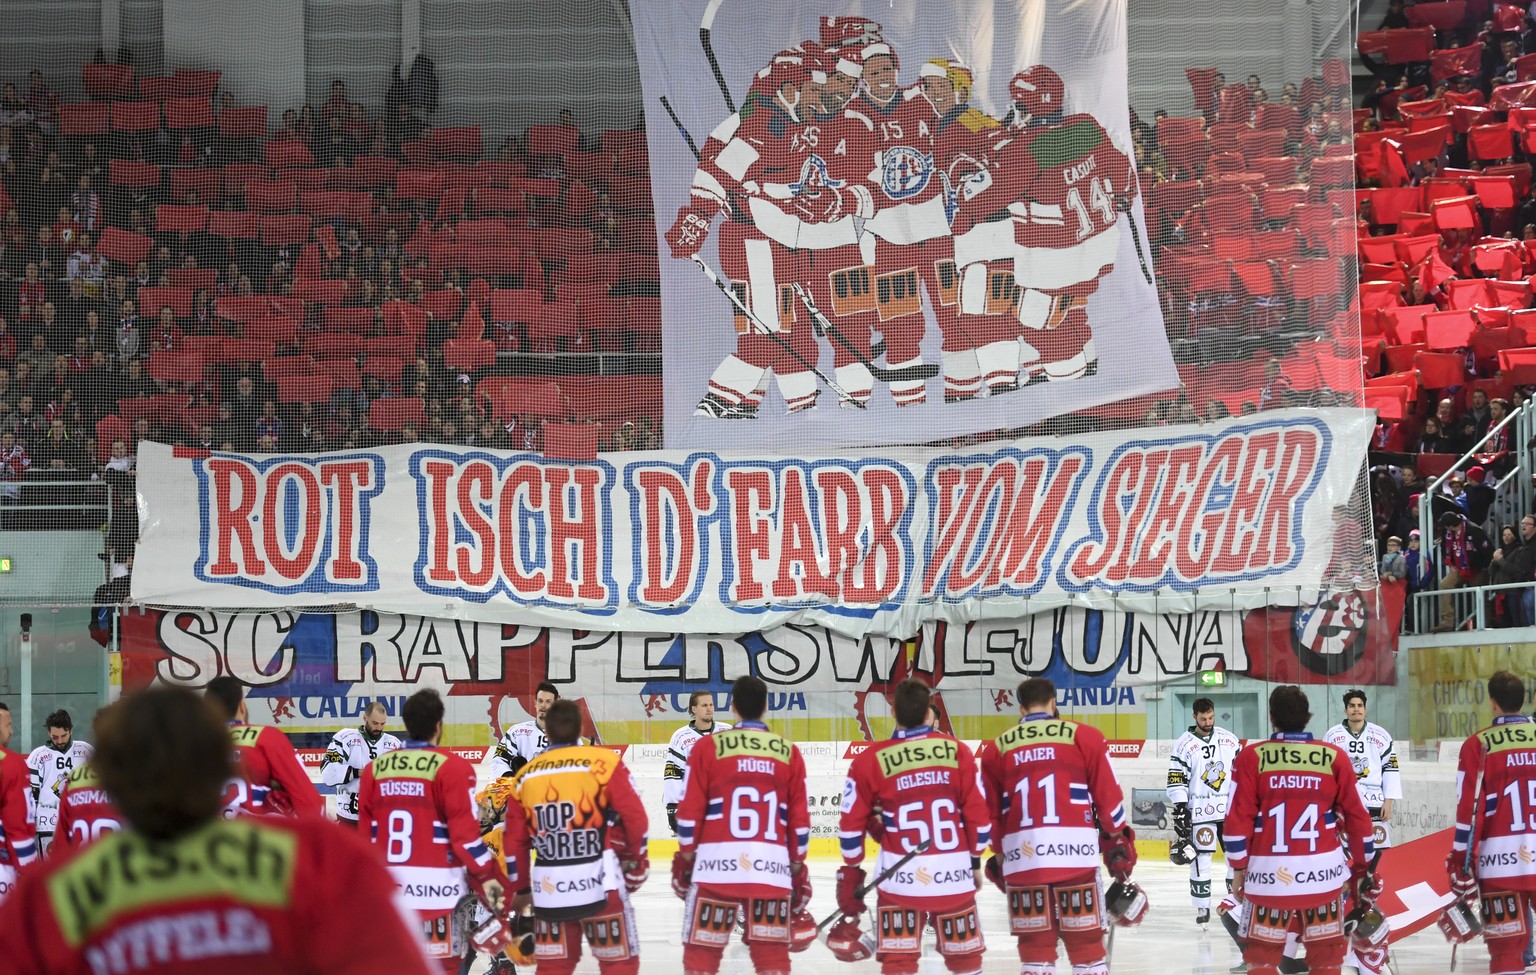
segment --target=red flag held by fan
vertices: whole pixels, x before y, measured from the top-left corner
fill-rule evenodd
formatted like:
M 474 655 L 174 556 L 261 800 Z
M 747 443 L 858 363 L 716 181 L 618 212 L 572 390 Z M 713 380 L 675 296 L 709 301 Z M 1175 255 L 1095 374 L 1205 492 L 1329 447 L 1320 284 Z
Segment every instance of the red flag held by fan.
M 1481 43 L 1435 51 L 1431 60 L 1431 79 L 1437 83 L 1457 76 L 1466 75 L 1477 76 L 1481 71 L 1481 61 L 1484 48 Z

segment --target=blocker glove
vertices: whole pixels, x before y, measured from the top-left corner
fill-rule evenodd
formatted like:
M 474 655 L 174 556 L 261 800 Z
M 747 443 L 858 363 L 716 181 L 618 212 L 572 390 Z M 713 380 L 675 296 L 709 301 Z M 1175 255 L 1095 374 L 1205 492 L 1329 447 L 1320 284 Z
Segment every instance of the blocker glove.
M 791 867 L 792 882 L 791 899 L 791 913 L 796 914 L 806 910 L 812 897 L 812 887 L 810 875 L 807 866 L 804 862 L 792 862 Z
M 691 887 L 691 880 L 695 858 L 692 852 L 679 852 L 673 856 L 671 867 L 671 885 L 674 892 L 680 899 L 686 899 Z
M 836 881 L 836 896 L 839 909 L 844 915 L 858 917 L 864 912 L 864 888 L 866 873 L 861 867 L 846 865 L 838 870 Z

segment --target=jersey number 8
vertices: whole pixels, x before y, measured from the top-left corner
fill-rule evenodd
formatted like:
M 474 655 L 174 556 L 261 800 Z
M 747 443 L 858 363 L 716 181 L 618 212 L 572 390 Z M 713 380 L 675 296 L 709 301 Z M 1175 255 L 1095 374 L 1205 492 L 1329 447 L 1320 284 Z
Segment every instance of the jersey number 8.
M 408 810 L 394 810 L 389 813 L 386 823 L 386 860 L 390 863 L 404 863 L 410 860 L 413 848 L 412 837 L 413 816 Z

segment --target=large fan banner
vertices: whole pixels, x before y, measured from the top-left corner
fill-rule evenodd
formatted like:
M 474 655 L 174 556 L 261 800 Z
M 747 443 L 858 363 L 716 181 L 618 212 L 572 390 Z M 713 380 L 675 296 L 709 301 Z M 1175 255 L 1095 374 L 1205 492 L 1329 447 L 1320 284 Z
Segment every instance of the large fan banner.
M 558 462 L 539 455 L 413 444 L 334 453 L 246 455 L 142 444 L 138 456 L 140 526 L 131 596 L 144 605 L 248 608 L 350 607 L 494 621 L 509 619 L 579 629 L 732 633 L 796 623 L 823 625 L 847 633 L 910 636 L 926 621 L 1019 618 L 1063 605 L 1165 612 L 1306 603 L 1319 591 L 1374 585 L 1374 569 L 1355 524 L 1337 514 L 1351 497 L 1373 419 L 1365 410 L 1272 411 L 1247 419 L 1149 429 L 1139 440 L 1115 433 L 1001 442 L 963 452 L 935 448 L 788 459 L 705 452 L 608 453 L 588 462 Z
M 771 4 L 711 0 L 704 2 L 636 4 L 632 12 L 646 105 L 650 168 L 661 243 L 666 445 L 672 449 L 748 449 L 917 443 L 1012 427 L 1179 386 L 1153 282 L 1129 129 L 1125 0 L 960 0 L 942 5 L 798 0 Z
M 357 721 L 369 701 L 382 701 L 391 712 L 414 690 L 433 686 L 445 693 L 450 744 L 486 745 L 508 727 L 531 716 L 538 683 L 549 680 L 584 711 L 587 735 L 605 743 L 663 742 L 686 716 L 691 693 L 710 691 L 723 711 L 733 678 L 750 672 L 769 681 L 771 717 L 802 740 L 880 740 L 890 728 L 889 696 L 900 679 L 917 675 L 935 689 L 943 730 L 968 738 L 997 734 L 1018 718 L 1013 690 L 1024 677 L 1047 676 L 1057 684 L 1061 712 L 1098 725 L 1116 741 L 1139 742 L 1147 738 L 1147 691 L 1207 670 L 1276 683 L 1390 685 L 1396 682 L 1395 644 L 1402 599 L 1371 590 L 1338 595 L 1319 605 L 1161 615 L 1065 609 L 1019 619 L 925 626 L 913 639 L 851 638 L 821 627 L 791 626 L 731 635 L 581 631 L 367 612 L 324 614 L 132 610 L 121 615 L 122 687 L 129 691 L 157 681 L 201 687 L 218 675 L 232 675 L 248 687 L 254 721 L 275 725 L 317 748 L 334 728 Z

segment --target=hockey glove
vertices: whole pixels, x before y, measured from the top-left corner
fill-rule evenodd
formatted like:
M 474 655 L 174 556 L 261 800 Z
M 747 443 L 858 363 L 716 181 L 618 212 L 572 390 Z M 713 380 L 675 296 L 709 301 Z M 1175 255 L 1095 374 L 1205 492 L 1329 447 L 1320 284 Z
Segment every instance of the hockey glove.
M 1007 888 L 1000 857 L 994 856 L 987 860 L 984 869 L 985 874 L 988 880 L 1001 891 L 1006 894 Z
M 677 835 L 677 813 L 678 803 L 670 803 L 666 805 L 666 812 L 668 823 L 673 834 Z
M 676 221 L 666 235 L 666 241 L 675 259 L 689 260 L 702 249 L 703 244 L 709 233 L 715 211 L 709 208 L 697 199 L 688 205 L 680 208 Z
M 680 851 L 673 856 L 671 867 L 671 883 L 674 893 L 681 899 L 686 899 L 690 889 L 695 857 L 693 853 Z
M 1173 827 L 1177 838 L 1188 841 L 1192 834 L 1192 827 L 1188 803 L 1176 803 L 1173 812 Z
M 648 856 L 642 852 L 635 858 L 622 860 L 623 877 L 626 890 L 631 893 L 639 889 L 649 877 L 650 867 Z
M 792 886 L 791 895 L 791 914 L 799 914 L 807 909 L 812 896 L 812 888 L 811 879 L 808 868 L 804 862 L 791 863 Z
M 860 927 L 858 914 L 841 917 L 829 930 L 826 939 L 827 946 L 838 960 L 846 962 L 858 962 L 874 956 L 874 942 L 872 937 L 864 934 Z
M 864 887 L 866 876 L 864 869 L 857 866 L 846 865 L 838 869 L 836 880 L 836 895 L 838 907 L 844 915 L 858 917 L 864 912 Z
M 1116 880 L 1123 881 L 1128 880 L 1137 862 L 1137 853 L 1135 847 L 1135 836 L 1131 826 L 1126 825 L 1120 834 L 1113 835 L 1101 832 L 1100 837 L 1100 846 L 1105 868 Z
M 1358 865 L 1351 868 L 1351 884 L 1359 905 L 1363 908 L 1367 908 L 1374 903 L 1384 888 L 1384 884 L 1372 871 L 1370 865 Z
M 1459 899 L 1471 899 L 1478 894 L 1478 881 L 1468 870 L 1466 865 L 1467 857 L 1465 851 L 1453 851 L 1447 855 L 1446 866 L 1450 882 L 1451 892 Z

